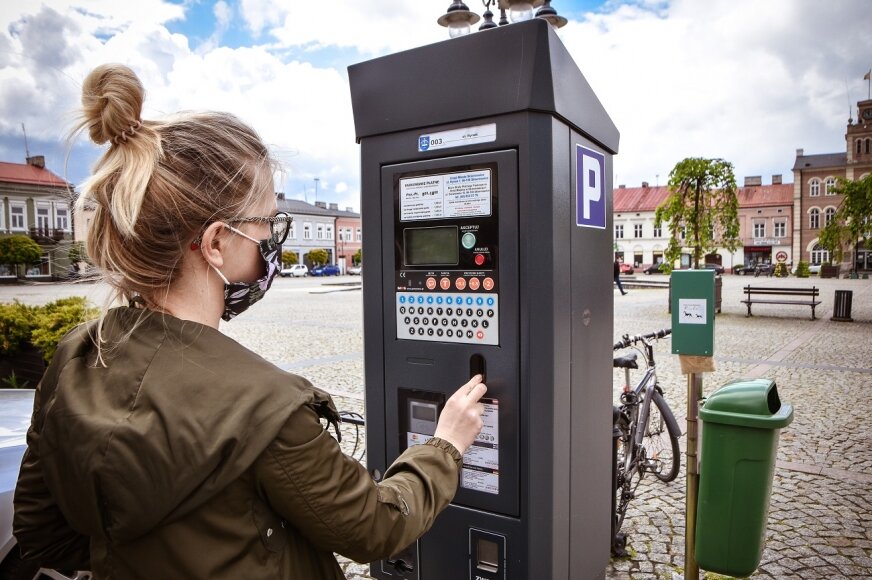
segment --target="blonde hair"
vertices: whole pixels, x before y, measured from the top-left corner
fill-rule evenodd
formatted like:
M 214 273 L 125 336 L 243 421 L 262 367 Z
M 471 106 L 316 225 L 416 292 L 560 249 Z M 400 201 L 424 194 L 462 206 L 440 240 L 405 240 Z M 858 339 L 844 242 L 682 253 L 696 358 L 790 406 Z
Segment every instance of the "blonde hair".
M 142 120 L 141 115 L 145 92 L 136 74 L 123 64 L 105 64 L 94 69 L 84 81 L 82 93 L 82 119 L 76 130 L 86 130 L 94 142 L 108 147 L 93 169 L 93 174 L 83 185 L 77 204 L 94 206 L 96 211 L 87 235 L 86 247 L 88 255 L 113 290 L 113 299 L 129 300 L 139 296 L 150 308 L 160 304 L 160 297 L 181 274 L 180 266 L 183 254 L 211 221 L 237 218 L 272 191 L 276 163 L 256 132 L 233 115 L 217 112 L 181 113 L 162 120 Z

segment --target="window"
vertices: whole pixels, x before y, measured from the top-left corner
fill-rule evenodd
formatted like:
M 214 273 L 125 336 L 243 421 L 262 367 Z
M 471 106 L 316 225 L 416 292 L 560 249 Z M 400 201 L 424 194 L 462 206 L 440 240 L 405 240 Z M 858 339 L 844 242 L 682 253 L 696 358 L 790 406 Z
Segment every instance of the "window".
M 865 153 L 868 154 L 872 151 L 872 139 L 867 138 L 865 141 Z
M 765 222 L 758 221 L 753 223 L 753 238 L 761 238 L 765 237 Z
M 620 239 L 624 237 L 624 228 L 623 224 L 616 224 L 615 227 L 615 238 Z
M 823 263 L 829 263 L 829 252 L 816 243 L 811 252 L 811 263 L 815 265 L 819 265 Z
M 825 183 L 825 195 L 830 196 L 835 194 L 834 190 L 836 185 L 836 180 L 832 177 L 828 177 Z
M 316 227 L 316 239 L 320 240 L 325 238 L 324 237 L 324 225 L 319 223 Z
M 306 240 L 311 240 L 312 238 L 312 228 L 311 223 L 305 222 L 303 228 L 303 239 Z
M 786 221 L 776 221 L 774 224 L 774 236 L 777 238 L 782 238 L 786 236 Z
M 25 211 L 25 204 L 21 202 L 10 202 L 10 229 L 14 231 L 27 230 L 27 225 Z
M 816 208 L 812 208 L 809 212 L 809 229 L 820 229 L 820 210 Z
M 56 205 L 56 229 L 68 231 L 69 229 L 69 211 L 67 205 Z
M 824 215 L 825 217 L 824 222 L 824 226 L 828 225 L 833 221 L 835 214 L 835 208 L 829 207 L 825 209 Z
M 679 230 L 679 236 L 681 240 L 686 240 L 687 230 L 686 226 L 681 226 Z
M 37 207 L 36 212 L 36 224 L 38 229 L 44 230 L 48 230 L 50 227 L 50 222 L 49 207 Z
M 856 153 L 857 155 L 861 154 L 861 147 L 862 143 L 860 139 L 857 139 L 856 142 Z
M 297 235 L 296 234 L 296 222 L 292 221 L 290 225 L 289 233 L 288 238 L 291 239 L 296 239 Z
M 820 195 L 820 180 L 816 178 L 810 181 L 809 186 L 809 195 L 812 197 L 816 197 Z
M 643 236 L 643 225 L 641 224 L 634 224 L 634 238 L 642 238 Z
M 5 213 L 4 202 L 1 198 L 0 201 L 0 232 L 2 232 L 5 228 Z
M 660 227 L 655 226 L 653 232 L 653 234 L 654 238 L 658 238 L 662 237 L 662 228 Z
M 328 224 L 326 227 L 326 239 L 329 240 L 333 240 L 334 238 L 334 229 L 333 225 Z
M 358 242 L 362 241 L 362 233 L 361 228 L 357 228 L 356 231 L 356 239 Z

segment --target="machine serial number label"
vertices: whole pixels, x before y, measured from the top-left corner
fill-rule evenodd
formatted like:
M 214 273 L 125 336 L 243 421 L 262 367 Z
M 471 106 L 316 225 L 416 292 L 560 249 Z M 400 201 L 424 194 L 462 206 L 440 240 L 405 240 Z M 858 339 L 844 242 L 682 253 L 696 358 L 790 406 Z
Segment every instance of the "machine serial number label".
M 432 175 L 401 179 L 399 185 L 400 217 L 401 221 L 410 221 L 487 216 L 491 216 L 491 190 L 492 182 L 491 169 Z
M 496 123 L 489 124 L 445 131 L 429 134 L 420 135 L 418 139 L 418 151 L 421 152 L 456 147 L 496 141 Z

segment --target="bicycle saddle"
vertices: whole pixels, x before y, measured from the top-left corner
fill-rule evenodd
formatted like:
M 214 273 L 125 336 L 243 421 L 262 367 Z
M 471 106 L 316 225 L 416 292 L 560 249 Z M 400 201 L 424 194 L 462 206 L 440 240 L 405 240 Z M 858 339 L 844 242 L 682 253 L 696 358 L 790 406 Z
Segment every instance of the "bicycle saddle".
M 617 357 L 613 359 L 613 367 L 617 368 L 638 369 L 638 365 L 636 361 L 637 357 L 637 352 L 631 352 L 621 357 Z

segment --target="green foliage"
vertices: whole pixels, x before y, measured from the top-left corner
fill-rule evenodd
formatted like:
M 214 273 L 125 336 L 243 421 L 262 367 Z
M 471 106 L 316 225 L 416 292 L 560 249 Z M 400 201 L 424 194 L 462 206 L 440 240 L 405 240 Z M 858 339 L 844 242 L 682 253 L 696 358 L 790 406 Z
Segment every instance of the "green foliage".
M 782 262 L 780 262 L 775 265 L 774 276 L 779 277 L 789 277 L 789 270 L 786 264 Z
M 28 380 L 20 381 L 13 370 L 10 375 L 0 380 L 0 385 L 2 385 L 2 388 L 17 389 L 22 389 L 30 387 Z
M 810 271 L 808 262 L 804 261 L 799 261 L 797 265 L 796 271 L 795 273 L 796 277 L 801 278 L 808 278 L 810 275 Z
M 356 253 L 353 255 L 352 260 L 354 264 L 358 264 L 362 263 L 362 249 L 358 249 Z
M 863 178 L 855 181 L 839 178 L 834 192 L 843 196 L 833 220 L 822 229 L 819 240 L 820 245 L 828 250 L 832 260 L 841 261 L 843 246 L 855 243 L 862 239 L 872 239 L 872 173 Z
M 99 316 L 99 310 L 88 306 L 84 297 L 71 297 L 58 300 L 39 307 L 26 306 L 16 301 L 11 304 L 0 304 L 0 354 L 14 354 L 23 342 L 29 341 L 41 351 L 45 360 L 50 361 L 61 338 L 78 324 Z
M 310 263 L 318 265 L 322 265 L 327 263 L 329 258 L 329 252 L 325 249 L 314 249 L 307 253 L 306 257 Z
M 42 254 L 42 250 L 37 243 L 27 236 L 17 235 L 0 238 L 0 264 L 5 264 L 13 266 L 21 264 L 27 265 L 40 262 Z
M 69 246 L 68 257 L 70 263 L 85 262 L 90 265 L 91 262 L 86 252 L 84 242 L 75 242 Z
M 680 258 L 683 247 L 692 248 L 694 268 L 699 267 L 701 257 L 719 247 L 725 248 L 731 253 L 739 247 L 738 202 L 736 192 L 736 185 L 732 164 L 722 159 L 687 158 L 677 164 L 670 173 L 668 184 L 670 195 L 655 212 L 655 227 L 660 227 L 667 221 L 671 234 L 669 243 L 664 253 L 665 273 L 671 272 L 673 263 Z M 682 227 L 686 227 L 687 235 L 685 240 L 679 240 L 679 233 Z
M 285 266 L 289 266 L 294 265 L 298 263 L 298 254 L 293 251 L 286 250 L 282 252 L 281 261 Z
M 34 308 L 22 304 L 16 300 L 10 304 L 0 304 L 0 354 L 7 355 L 15 353 L 23 343 L 30 339 L 34 321 Z

